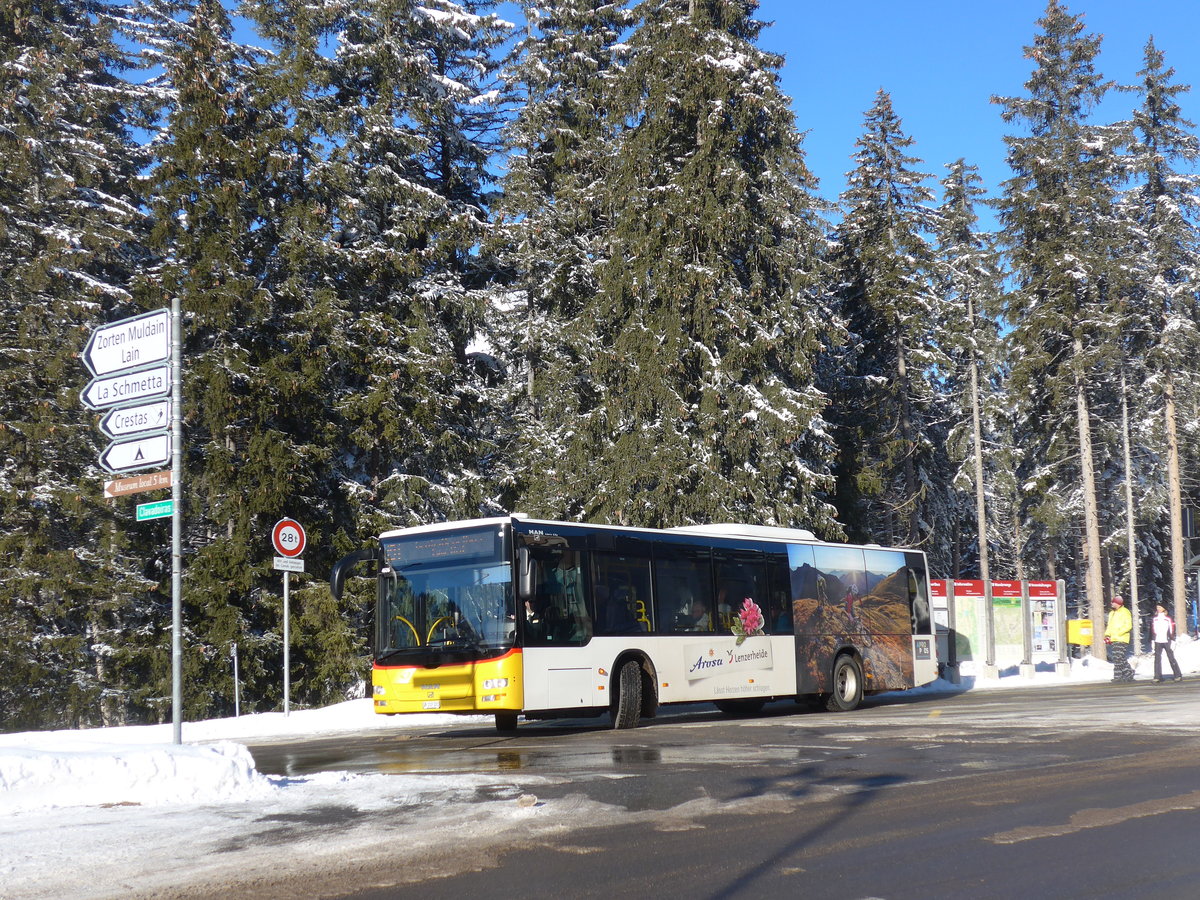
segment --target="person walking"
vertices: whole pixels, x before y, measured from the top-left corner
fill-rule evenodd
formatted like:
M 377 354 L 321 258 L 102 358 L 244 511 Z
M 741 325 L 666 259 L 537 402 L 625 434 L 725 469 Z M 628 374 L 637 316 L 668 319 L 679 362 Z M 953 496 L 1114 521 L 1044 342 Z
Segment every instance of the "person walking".
M 1105 642 L 1109 648 L 1109 658 L 1114 666 L 1113 682 L 1133 682 L 1134 674 L 1128 662 L 1130 634 L 1132 630 L 1132 617 L 1130 612 L 1124 605 L 1123 597 L 1117 595 L 1111 599 L 1111 610 L 1104 635 Z
M 1168 614 L 1163 602 L 1156 605 L 1156 613 L 1152 621 L 1152 629 L 1154 648 L 1154 682 L 1159 683 L 1163 682 L 1162 671 L 1162 656 L 1165 651 L 1172 670 L 1174 681 L 1182 681 L 1182 675 L 1173 650 L 1176 633 L 1174 622 Z

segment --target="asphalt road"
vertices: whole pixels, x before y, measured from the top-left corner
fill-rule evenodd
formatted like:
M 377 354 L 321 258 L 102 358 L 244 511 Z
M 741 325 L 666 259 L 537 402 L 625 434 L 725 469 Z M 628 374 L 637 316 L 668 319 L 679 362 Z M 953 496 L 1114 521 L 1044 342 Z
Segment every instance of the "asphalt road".
M 665 898 L 991 898 L 1090 897 L 1191 898 L 1200 895 L 1200 762 L 1200 680 L 1162 686 L 1091 684 L 872 700 L 849 714 L 807 713 L 781 703 L 756 718 L 732 719 L 699 706 L 661 715 L 633 731 L 611 731 L 606 719 L 524 724 L 510 737 L 473 725 L 250 747 L 261 772 L 296 775 L 325 770 L 420 773 L 488 772 L 545 776 L 535 803 L 548 809 L 579 808 L 551 833 L 514 831 L 493 841 L 453 840 L 413 858 L 398 844 L 393 864 L 350 864 L 336 896 L 361 898 L 562 897 L 651 896 Z

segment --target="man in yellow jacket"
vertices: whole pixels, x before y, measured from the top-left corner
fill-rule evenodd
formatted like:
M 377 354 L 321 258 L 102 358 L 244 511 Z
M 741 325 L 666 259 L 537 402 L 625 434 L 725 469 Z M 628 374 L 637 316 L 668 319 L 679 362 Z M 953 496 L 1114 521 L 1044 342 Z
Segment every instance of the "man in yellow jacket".
M 1113 682 L 1132 682 L 1135 676 L 1128 662 L 1130 646 L 1129 642 L 1132 629 L 1132 618 L 1130 610 L 1126 608 L 1122 597 L 1118 595 L 1112 598 L 1111 609 L 1104 636 L 1109 652 L 1109 659 L 1114 665 Z

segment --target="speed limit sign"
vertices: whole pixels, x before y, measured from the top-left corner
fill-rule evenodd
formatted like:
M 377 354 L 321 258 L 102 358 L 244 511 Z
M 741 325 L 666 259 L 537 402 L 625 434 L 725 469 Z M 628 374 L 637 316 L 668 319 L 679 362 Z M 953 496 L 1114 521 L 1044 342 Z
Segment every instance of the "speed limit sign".
M 272 531 L 272 543 L 275 551 L 283 557 L 296 558 L 302 554 L 306 544 L 306 535 L 302 526 L 294 520 L 289 518 L 284 518 L 275 524 Z

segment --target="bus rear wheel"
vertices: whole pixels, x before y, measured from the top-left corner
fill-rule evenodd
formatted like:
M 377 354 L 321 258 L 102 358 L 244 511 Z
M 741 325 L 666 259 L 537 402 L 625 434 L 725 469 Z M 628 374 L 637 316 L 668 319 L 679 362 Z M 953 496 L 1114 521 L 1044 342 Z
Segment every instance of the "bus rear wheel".
M 832 674 L 832 692 L 827 696 L 825 704 L 827 710 L 837 712 L 851 711 L 859 706 L 863 695 L 863 682 L 861 666 L 850 654 L 842 654 L 834 663 Z
M 615 701 L 610 709 L 614 729 L 630 729 L 638 726 L 642 710 L 642 670 L 638 660 L 628 660 L 621 667 L 618 674 L 618 682 Z

